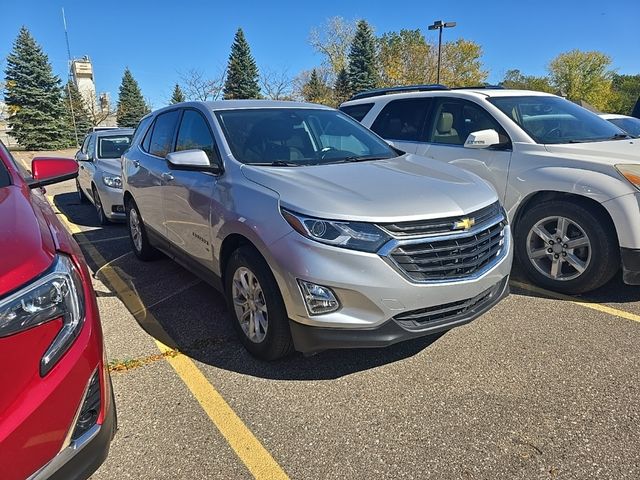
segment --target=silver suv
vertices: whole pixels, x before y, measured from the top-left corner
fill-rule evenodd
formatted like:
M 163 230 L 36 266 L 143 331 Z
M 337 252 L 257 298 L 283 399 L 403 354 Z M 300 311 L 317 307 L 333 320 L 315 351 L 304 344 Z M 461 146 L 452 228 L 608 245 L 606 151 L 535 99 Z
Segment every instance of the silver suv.
M 135 132 L 131 148 L 124 154 L 122 174 L 125 206 L 133 251 L 143 261 L 156 257 L 159 249 L 225 293 L 233 323 L 247 349 L 258 358 L 275 359 L 296 350 L 309 354 L 331 348 L 386 346 L 403 340 L 435 333 L 471 321 L 497 303 L 507 293 L 512 256 L 510 227 L 493 187 L 473 174 L 453 166 L 400 153 L 347 115 L 323 106 L 290 102 L 252 101 L 227 101 L 208 103 L 184 103 L 161 109 L 144 118 Z

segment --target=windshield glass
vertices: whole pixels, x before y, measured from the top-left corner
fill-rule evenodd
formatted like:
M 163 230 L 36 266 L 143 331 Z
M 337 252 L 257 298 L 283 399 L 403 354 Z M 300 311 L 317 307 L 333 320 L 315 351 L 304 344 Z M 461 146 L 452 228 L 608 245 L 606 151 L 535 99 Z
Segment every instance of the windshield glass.
M 592 142 L 625 138 L 624 132 L 614 125 L 601 118 L 595 114 L 563 98 L 551 96 L 524 96 L 522 97 L 496 97 L 489 99 L 493 104 L 513 120 L 538 143 L 549 144 Z
M 119 136 L 102 136 L 98 138 L 98 158 L 105 159 L 115 159 L 120 158 L 123 153 L 129 148 L 132 137 L 131 135 L 121 135 Z
M 242 163 L 283 166 L 295 166 L 370 160 L 396 157 L 396 153 L 391 147 L 352 119 L 337 111 L 329 110 L 294 108 L 270 108 L 266 109 L 241 109 L 216 112 L 224 134 L 235 158 Z
M 609 123 L 610 122 L 624 130 L 626 132 L 635 137 L 640 137 L 640 119 L 633 118 L 615 118 L 609 119 Z

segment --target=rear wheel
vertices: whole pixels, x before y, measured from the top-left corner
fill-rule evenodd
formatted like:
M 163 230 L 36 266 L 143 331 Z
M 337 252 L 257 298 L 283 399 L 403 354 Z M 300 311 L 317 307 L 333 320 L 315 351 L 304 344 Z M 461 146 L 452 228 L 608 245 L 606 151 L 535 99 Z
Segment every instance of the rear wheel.
M 111 223 L 105 214 L 103 205 L 100 198 L 99 194 L 95 186 L 92 189 L 93 196 L 95 208 L 98 219 L 101 225 L 107 225 Z
M 127 224 L 131 245 L 135 255 L 140 259 L 144 261 L 154 260 L 160 256 L 160 252 L 150 244 L 145 226 L 139 211 L 134 201 L 130 199 L 125 202 Z
M 267 263 L 255 249 L 243 245 L 231 255 L 225 270 L 225 291 L 232 321 L 243 345 L 253 355 L 264 360 L 273 360 L 287 356 L 293 352 L 293 343 L 290 332 L 288 318 L 279 288 Z
M 515 228 L 515 250 L 519 263 L 529 278 L 536 283 L 548 289 L 571 294 L 584 293 L 600 287 L 610 280 L 620 267 L 619 252 L 614 229 L 610 227 L 610 220 L 602 214 L 579 203 L 554 200 L 535 205 L 525 212 Z

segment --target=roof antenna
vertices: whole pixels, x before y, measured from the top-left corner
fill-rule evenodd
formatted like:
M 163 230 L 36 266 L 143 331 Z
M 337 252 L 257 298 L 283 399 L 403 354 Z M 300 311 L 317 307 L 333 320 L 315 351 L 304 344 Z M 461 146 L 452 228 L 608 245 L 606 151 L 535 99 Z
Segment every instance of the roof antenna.
M 62 7 L 62 16 L 64 28 L 65 36 L 68 58 L 68 72 L 67 93 L 69 101 L 69 106 L 75 135 L 76 143 L 76 147 L 79 147 L 79 139 L 72 99 L 71 91 L 70 87 L 70 83 L 72 79 L 72 59 L 70 49 L 69 38 L 67 28 L 66 18 L 65 14 L 64 7 Z

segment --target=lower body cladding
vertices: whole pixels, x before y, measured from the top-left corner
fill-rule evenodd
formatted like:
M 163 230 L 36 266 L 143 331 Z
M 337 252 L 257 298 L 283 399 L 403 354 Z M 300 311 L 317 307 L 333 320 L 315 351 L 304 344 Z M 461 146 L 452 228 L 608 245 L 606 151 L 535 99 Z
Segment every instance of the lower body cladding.
M 438 333 L 469 322 L 486 312 L 508 294 L 508 280 L 512 262 L 512 248 L 509 226 L 505 228 L 503 247 L 488 266 L 475 276 L 447 281 L 424 283 L 413 282 L 400 272 L 398 268 L 378 255 L 322 245 L 292 233 L 270 247 L 275 256 L 269 264 L 281 267 L 273 270 L 280 287 L 290 320 L 290 328 L 296 350 L 308 355 L 328 349 L 382 347 L 402 341 Z M 339 308 L 330 313 L 311 315 L 299 282 L 328 288 L 339 304 Z

